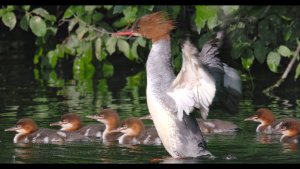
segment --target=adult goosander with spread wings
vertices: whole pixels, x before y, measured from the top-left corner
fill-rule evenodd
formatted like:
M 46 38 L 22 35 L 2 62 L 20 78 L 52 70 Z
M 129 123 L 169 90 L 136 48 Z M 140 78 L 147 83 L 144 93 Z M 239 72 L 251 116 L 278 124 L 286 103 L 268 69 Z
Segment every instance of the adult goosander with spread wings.
M 215 57 L 218 53 L 219 41 L 223 37 L 223 33 L 218 34 L 217 39 L 207 42 L 203 47 L 201 53 L 187 40 L 183 45 L 182 52 L 183 58 L 182 67 L 179 73 L 176 77 L 171 66 L 171 42 L 170 33 L 175 27 L 173 21 L 167 18 L 166 14 L 162 12 L 157 12 L 139 18 L 134 24 L 131 29 L 114 33 L 118 36 L 141 36 L 151 40 L 153 44 L 146 63 L 147 81 L 147 92 L 146 90 L 148 108 L 159 136 L 164 146 L 171 156 L 175 158 L 188 157 L 199 157 L 211 154 L 206 149 L 205 141 L 195 118 L 188 115 L 196 108 L 200 109 L 201 114 L 204 119 L 208 116 L 209 107 L 212 103 L 217 90 L 227 94 L 231 94 L 226 100 L 234 106 L 238 107 L 239 100 L 241 95 L 241 84 L 239 76 L 236 71 L 220 61 L 219 58 Z

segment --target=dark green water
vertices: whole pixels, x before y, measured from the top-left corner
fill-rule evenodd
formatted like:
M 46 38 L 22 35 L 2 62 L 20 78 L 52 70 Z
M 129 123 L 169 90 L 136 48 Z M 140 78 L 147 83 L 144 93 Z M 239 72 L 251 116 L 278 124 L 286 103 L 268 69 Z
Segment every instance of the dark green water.
M 257 124 L 243 121 L 243 119 L 254 113 L 258 107 L 270 107 L 277 117 L 300 117 L 300 107 L 299 90 L 293 81 L 290 81 L 291 85 L 287 84 L 272 97 L 267 97 L 261 94 L 259 85 L 272 83 L 262 75 L 254 75 L 256 87 L 248 87 L 250 82 L 244 82 L 244 97 L 240 104 L 240 114 L 233 116 L 223 113 L 222 109 L 212 108 L 209 118 L 217 118 L 231 121 L 243 128 L 239 133 L 224 135 L 206 135 L 208 150 L 217 157 L 213 159 L 172 159 L 165 150 L 163 146 L 146 146 L 142 145 L 127 147 L 117 144 L 106 145 L 101 142 L 78 143 L 58 145 L 50 144 L 13 144 L 13 138 L 15 133 L 2 131 L 6 128 L 13 126 L 19 118 L 30 117 L 34 119 L 40 127 L 49 127 L 50 123 L 57 121 L 61 115 L 67 112 L 75 112 L 81 116 L 84 124 L 97 123 L 89 119 L 83 118 L 87 115 L 94 114 L 103 108 L 109 107 L 118 111 L 122 119 L 134 116 L 138 117 L 148 114 L 145 93 L 145 72 L 133 73 L 129 76 L 124 76 L 115 71 L 115 75 L 110 78 L 99 78 L 95 80 L 84 80 L 78 81 L 66 78 L 56 78 L 52 74 L 45 78 L 34 76 L 34 68 L 30 61 L 11 58 L 11 53 L 4 52 L 2 57 L 0 71 L 0 115 L 0 163 L 150 163 L 153 158 L 162 158 L 161 163 L 300 163 L 299 156 L 300 156 L 299 145 L 284 145 L 279 142 L 279 136 L 256 135 L 255 130 Z

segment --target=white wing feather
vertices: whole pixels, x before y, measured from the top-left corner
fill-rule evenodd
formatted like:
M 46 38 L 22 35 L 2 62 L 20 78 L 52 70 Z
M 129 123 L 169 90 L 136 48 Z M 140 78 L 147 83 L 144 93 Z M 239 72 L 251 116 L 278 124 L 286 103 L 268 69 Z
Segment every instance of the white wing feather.
M 169 96 L 173 98 L 176 104 L 178 112 L 177 113 L 179 120 L 182 120 L 183 115 L 183 111 L 188 115 L 193 111 L 194 107 L 199 108 L 202 116 L 205 120 L 208 114 L 209 107 L 213 100 L 216 91 L 215 82 L 213 78 L 205 68 L 199 62 L 197 58 L 198 52 L 196 48 L 188 41 L 183 45 L 183 60 L 182 67 L 179 73 L 167 92 Z

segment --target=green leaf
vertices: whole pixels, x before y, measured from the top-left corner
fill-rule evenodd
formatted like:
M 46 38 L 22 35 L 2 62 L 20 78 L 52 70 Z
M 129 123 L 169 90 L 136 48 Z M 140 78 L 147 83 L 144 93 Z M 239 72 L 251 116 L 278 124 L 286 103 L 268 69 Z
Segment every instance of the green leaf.
M 131 60 L 138 59 L 137 47 L 138 45 L 138 40 L 135 40 L 132 45 L 130 51 L 130 55 L 129 59 Z
M 121 5 L 117 5 L 114 7 L 113 14 L 115 14 L 122 13 L 123 9 L 127 6 Z
M 56 48 L 55 51 L 59 59 L 60 58 L 64 58 L 64 53 L 63 46 L 59 44 L 57 46 L 56 44 Z
M 46 33 L 46 24 L 42 18 L 38 16 L 34 16 L 30 18 L 29 25 L 32 31 L 36 36 L 41 37 L 45 35 Z
M 295 80 L 299 77 L 300 73 L 300 63 L 299 63 L 296 69 L 295 78 L 294 76 Z
M 279 46 L 279 47 L 277 51 L 281 56 L 283 56 L 288 57 L 292 55 L 292 53 L 289 48 L 283 45 Z
M 71 17 L 72 15 L 73 17 L 74 12 L 72 11 L 73 7 L 71 6 L 68 8 L 67 9 L 64 14 L 63 17 L 63 19 L 66 19 Z
M 84 61 L 80 58 L 76 58 L 73 63 L 73 78 L 77 80 L 83 79 L 84 75 L 84 70 L 85 66 Z
M 94 10 L 97 6 L 93 5 L 86 5 L 85 7 L 85 11 L 89 12 L 93 12 Z
M 78 22 L 78 20 L 76 19 L 72 19 L 69 21 L 68 30 L 70 33 L 74 27 Z
M 217 20 L 217 11 L 219 9 L 215 6 L 196 6 L 196 13 L 195 22 L 198 29 L 200 29 L 204 28 L 206 22 L 208 21 L 209 23 L 209 28 L 211 29 L 216 26 Z
M 51 66 L 53 67 L 51 68 L 55 68 L 55 67 L 57 63 L 57 59 L 58 57 L 55 51 L 50 51 L 47 53 L 47 57 Z
M 212 30 L 217 24 L 217 20 L 218 22 L 217 18 L 218 20 L 217 15 L 215 15 L 215 16 L 210 18 L 207 22 L 207 25 L 210 30 Z
M 113 27 L 119 28 L 123 27 L 127 25 L 127 23 L 124 17 L 120 18 L 120 19 L 115 21 L 114 23 L 113 21 Z
M 110 10 L 113 6 L 114 5 L 103 5 L 103 6 L 106 10 Z
M 130 48 L 128 42 L 122 39 L 118 39 L 117 44 L 118 47 L 120 51 L 122 51 L 124 55 L 128 58 L 130 57 Z
M 1 17 L 7 12 L 6 9 L 0 9 L 0 17 Z
M 273 72 L 277 73 L 279 64 L 281 59 L 280 55 L 276 52 L 269 52 L 268 56 L 267 57 L 267 62 L 269 69 Z
M 137 7 L 127 6 L 123 11 L 124 17 L 126 22 L 128 23 L 132 23 L 137 19 L 137 15 L 136 15 L 138 10 Z
M 15 6 L 13 5 L 7 5 L 6 10 L 9 12 L 13 11 L 15 8 Z
M 71 48 L 75 48 L 79 46 L 79 42 L 78 38 L 74 35 L 71 35 L 71 36 L 67 38 L 64 42 L 66 46 L 67 47 Z
M 39 63 L 39 59 L 42 55 L 43 53 L 43 49 L 44 48 L 40 47 L 34 56 L 34 61 L 33 59 L 34 64 L 38 64 Z
M 50 15 L 49 12 L 42 8 L 37 8 L 33 10 L 32 9 L 32 13 L 33 13 L 42 17 L 46 20 L 53 22 L 57 21 L 56 20 L 56 17 L 54 15 Z
M 96 58 L 100 61 L 102 61 L 102 56 L 101 58 L 102 54 L 102 41 L 100 37 L 98 37 L 95 42 L 95 52 Z
M 90 64 L 86 64 L 85 73 L 86 80 L 87 79 L 92 79 L 95 72 L 95 68 L 93 64 L 89 63 Z
M 78 29 L 76 31 L 77 37 L 80 41 L 82 39 L 84 35 L 88 32 L 88 30 L 86 26 L 82 24 L 80 24 Z
M 30 9 L 30 5 L 23 5 L 22 8 L 23 9 L 26 11 L 28 11 Z
M 2 22 L 3 22 L 5 26 L 9 27 L 10 31 L 11 30 L 15 27 L 17 20 L 16 22 L 16 17 L 14 13 L 12 12 L 9 12 L 5 13 L 2 17 Z
M 83 59 L 85 63 L 90 63 L 92 60 L 92 52 L 93 54 L 92 47 L 92 43 L 90 42 L 86 42 L 88 43 L 85 43 L 81 45 L 83 49 L 82 59 Z
M 53 33 L 51 34 L 55 36 L 57 32 L 57 27 L 54 27 L 50 26 L 52 27 L 47 27 L 47 30 L 50 30 L 47 32 Z
M 233 43 L 233 48 L 230 52 L 231 56 L 233 59 L 237 59 L 241 57 L 244 52 L 246 48 L 246 45 L 243 43 Z
M 241 57 L 243 68 L 246 68 L 244 69 L 249 70 L 253 63 L 254 59 L 253 53 L 251 49 L 250 48 L 246 48 L 244 53 L 243 54 L 242 59 Z
M 261 40 L 259 40 L 255 42 L 253 47 L 254 49 L 254 53 L 255 57 L 259 63 L 262 63 L 260 64 L 264 63 L 268 50 L 264 45 L 264 42 Z
M 109 53 L 111 55 L 115 52 L 116 48 L 117 38 L 113 37 L 111 37 L 107 40 L 106 45 L 106 49 Z
M 29 14 L 26 13 L 22 18 L 20 22 L 20 26 L 23 30 L 28 31 L 29 21 L 30 17 Z
M 111 77 L 114 73 L 114 69 L 113 65 L 107 62 L 105 63 L 104 63 L 102 67 L 103 75 L 105 77 Z
M 146 45 L 146 40 L 144 38 L 140 37 L 138 37 L 137 40 L 138 44 L 143 47 L 147 46 Z
M 94 23 L 98 22 L 103 19 L 104 15 L 103 17 L 103 14 L 99 13 L 94 13 L 92 19 Z
M 287 41 L 289 40 L 293 32 L 292 31 L 291 27 L 289 26 L 288 26 L 284 28 L 283 32 L 284 40 Z
M 222 6 L 222 8 L 224 12 L 225 15 L 231 15 L 235 13 L 239 8 L 239 6 L 235 5 L 234 6 L 230 5 L 224 5 L 226 6 Z
M 46 9 L 41 8 L 37 8 L 31 11 L 31 12 L 45 18 L 46 19 L 49 15 L 48 11 L 44 10 Z

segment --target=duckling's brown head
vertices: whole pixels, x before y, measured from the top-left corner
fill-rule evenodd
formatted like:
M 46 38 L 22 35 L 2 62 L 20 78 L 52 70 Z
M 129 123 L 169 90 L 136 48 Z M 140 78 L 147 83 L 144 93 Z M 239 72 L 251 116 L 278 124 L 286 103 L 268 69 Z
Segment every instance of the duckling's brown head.
M 268 125 L 274 122 L 275 120 L 275 118 L 273 114 L 270 109 L 265 108 L 261 108 L 257 110 L 254 115 L 245 119 L 245 121 L 252 121 L 259 122 L 264 125 Z
M 15 131 L 22 134 L 29 134 L 34 132 L 39 129 L 38 128 L 37 124 L 30 118 L 25 118 L 21 119 L 17 122 L 15 127 L 13 127 L 3 130 L 6 131 Z
M 295 120 L 288 120 L 290 121 L 286 121 L 282 123 L 281 128 L 281 133 L 285 136 L 293 137 L 294 136 L 298 135 L 300 132 L 300 122 L 299 122 Z
M 62 127 L 61 130 L 66 131 L 74 131 L 80 129 L 82 124 L 81 125 L 81 120 L 79 116 L 77 114 L 73 113 L 67 113 L 69 114 L 65 114 L 61 116 L 61 120 L 59 122 L 51 123 L 50 126 L 60 126 Z
M 142 121 L 138 118 L 133 117 L 135 118 L 130 118 L 126 120 L 121 123 L 121 128 L 120 126 L 119 131 L 125 134 L 133 136 L 137 136 L 141 134 L 141 133 L 144 129 L 144 125 Z
M 117 112 L 111 109 L 103 109 L 99 114 L 91 116 L 86 116 L 89 118 L 94 119 L 98 121 L 107 125 L 118 127 L 118 126 L 120 122 L 120 120 L 119 116 Z

